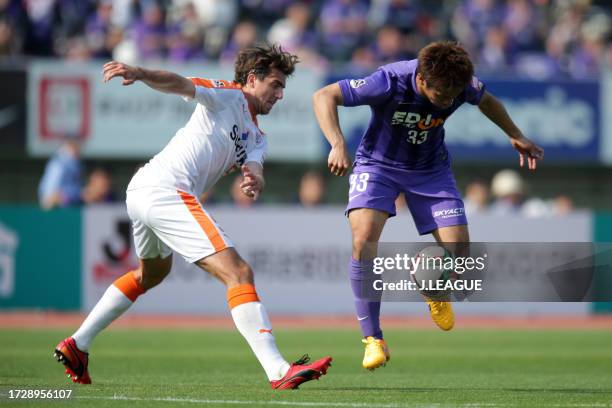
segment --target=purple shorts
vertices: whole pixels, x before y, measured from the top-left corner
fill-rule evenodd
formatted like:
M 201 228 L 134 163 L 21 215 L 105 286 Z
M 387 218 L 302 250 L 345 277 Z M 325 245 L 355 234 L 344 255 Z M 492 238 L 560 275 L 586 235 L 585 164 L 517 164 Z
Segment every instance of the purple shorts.
M 356 164 L 349 178 L 350 186 L 346 211 L 347 216 L 351 210 L 359 208 L 369 208 L 386 212 L 391 217 L 396 215 L 395 201 L 400 193 L 404 193 L 408 207 L 420 235 L 427 234 L 441 227 L 467 224 L 463 202 L 457 189 L 454 177 L 449 166 L 431 170 L 407 170 L 368 164 Z

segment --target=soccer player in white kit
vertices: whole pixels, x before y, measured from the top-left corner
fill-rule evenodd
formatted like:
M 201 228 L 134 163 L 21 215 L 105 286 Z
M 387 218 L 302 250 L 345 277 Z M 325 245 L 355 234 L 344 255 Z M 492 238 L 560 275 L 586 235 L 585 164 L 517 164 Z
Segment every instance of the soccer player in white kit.
M 178 95 L 199 102 L 187 124 L 179 130 L 166 147 L 135 174 L 127 189 L 127 210 L 132 223 L 135 246 L 140 262 L 139 268 L 120 277 L 109 287 L 77 331 L 56 346 L 54 355 L 66 368 L 66 372 L 74 382 L 87 384 L 92 382 L 88 372 L 88 349 L 96 335 L 126 311 L 140 295 L 163 281 L 171 269 L 173 251 L 217 278 L 227 287 L 227 300 L 235 325 L 247 341 L 264 369 L 272 387 L 276 389 L 296 388 L 303 382 L 318 378 L 326 373 L 332 357 L 326 357 L 309 364 L 307 355 L 291 365 L 283 358 L 277 348 L 267 313 L 257 296 L 251 268 L 239 255 L 228 237 L 201 205 L 198 197 L 213 186 L 222 176 L 233 169 L 239 168 L 243 174 L 242 193 L 256 200 L 264 187 L 263 164 L 267 146 L 266 137 L 258 127 L 256 116 L 268 114 L 276 102 L 282 99 L 286 78 L 293 73 L 298 58 L 275 46 L 245 48 L 237 55 L 234 81 L 186 78 L 171 72 L 150 70 L 113 61 L 104 65 L 103 76 L 105 82 L 120 76 L 126 86 L 140 80 L 155 90 Z

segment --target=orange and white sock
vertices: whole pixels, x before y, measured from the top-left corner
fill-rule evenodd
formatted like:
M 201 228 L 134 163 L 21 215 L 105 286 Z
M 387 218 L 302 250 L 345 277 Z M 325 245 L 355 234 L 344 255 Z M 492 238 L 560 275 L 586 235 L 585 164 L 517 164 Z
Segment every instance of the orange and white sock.
M 267 376 L 270 381 L 277 380 L 283 377 L 288 370 L 290 366 L 280 353 L 276 345 L 275 339 L 272 333 L 272 328 L 266 310 L 259 300 L 254 285 L 250 284 L 242 284 L 227 290 L 227 298 L 228 302 L 234 322 L 239 331 L 248 343 L 265 371 Z
M 108 288 L 77 331 L 72 336 L 80 350 L 87 352 L 91 343 L 96 336 L 101 331 L 125 312 L 141 294 L 145 292 L 137 281 L 132 271 L 130 271 L 119 278 Z

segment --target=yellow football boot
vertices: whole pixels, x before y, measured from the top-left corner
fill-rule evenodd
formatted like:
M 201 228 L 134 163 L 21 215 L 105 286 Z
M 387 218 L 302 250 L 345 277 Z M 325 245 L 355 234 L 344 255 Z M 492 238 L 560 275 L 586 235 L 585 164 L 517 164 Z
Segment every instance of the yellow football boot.
M 430 312 L 431 317 L 436 324 L 439 328 L 445 331 L 451 330 L 454 326 L 454 315 L 451 302 L 442 301 L 438 301 L 431 298 L 425 296 L 425 299 L 428 305 Z
M 384 366 L 390 359 L 390 355 L 388 347 L 384 339 L 377 339 L 371 336 L 369 336 L 361 341 L 365 344 L 365 351 L 364 358 L 362 363 L 363 367 L 371 371 L 381 366 Z

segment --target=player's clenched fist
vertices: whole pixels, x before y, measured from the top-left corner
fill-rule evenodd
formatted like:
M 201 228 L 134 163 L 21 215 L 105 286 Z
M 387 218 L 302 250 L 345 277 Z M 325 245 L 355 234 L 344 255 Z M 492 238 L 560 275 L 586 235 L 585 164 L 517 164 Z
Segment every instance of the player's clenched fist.
M 133 84 L 136 80 L 140 79 L 139 75 L 140 69 L 126 64 L 114 61 L 106 63 L 103 67 L 103 81 L 107 82 L 115 77 L 121 77 L 124 79 L 122 83 L 125 86 Z
M 242 168 L 243 180 L 240 185 L 241 191 L 248 197 L 254 200 L 257 200 L 261 191 L 263 190 L 264 184 L 263 177 L 251 171 L 249 167 L 243 164 Z
M 350 158 L 346 149 L 343 145 L 342 147 L 332 147 L 328 157 L 328 166 L 332 174 L 339 176 L 344 176 L 349 168 L 350 166 Z

